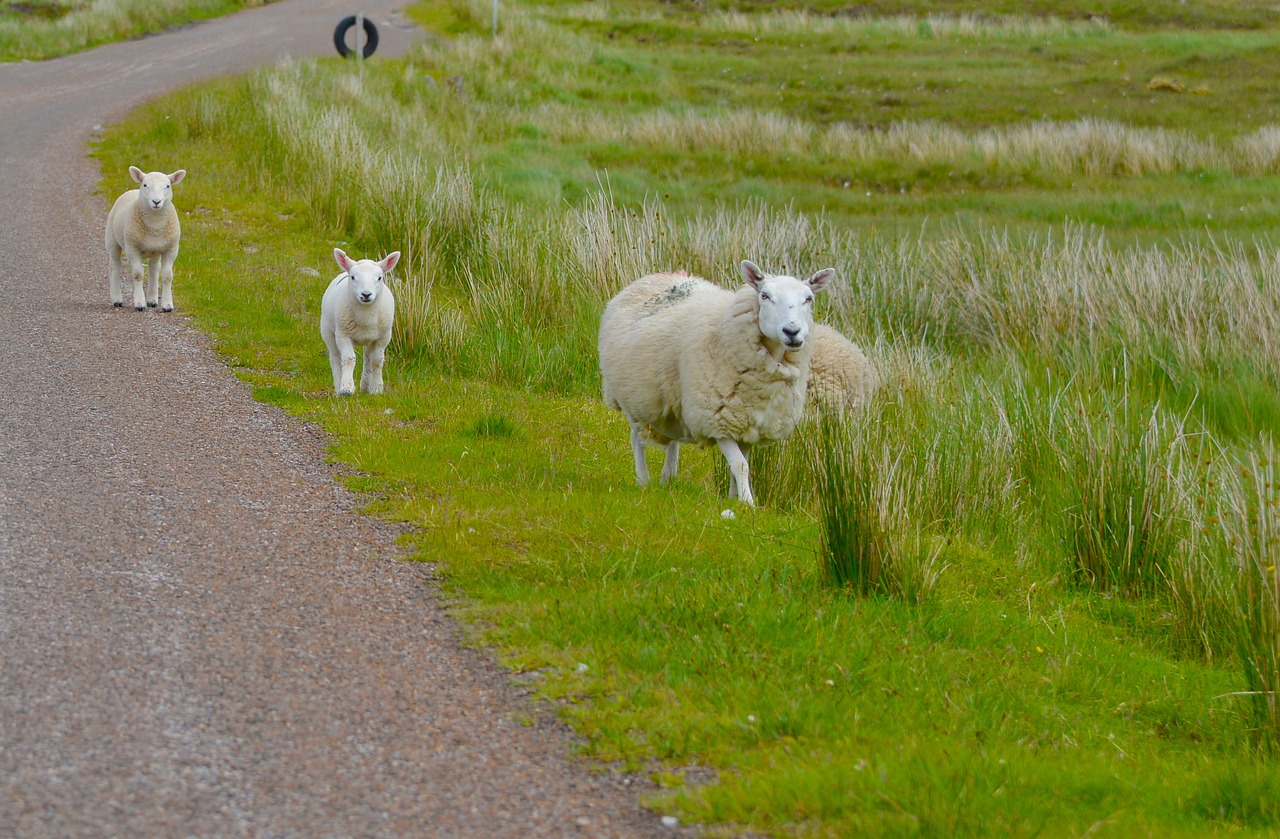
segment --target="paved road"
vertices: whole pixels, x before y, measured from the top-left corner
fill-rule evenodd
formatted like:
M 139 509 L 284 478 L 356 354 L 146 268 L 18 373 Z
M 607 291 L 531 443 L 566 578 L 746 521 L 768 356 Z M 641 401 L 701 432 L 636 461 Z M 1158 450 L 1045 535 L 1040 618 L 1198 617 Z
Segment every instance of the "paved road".
M 92 130 L 167 89 L 293 55 L 331 52 L 331 30 L 350 4 L 328 0 L 286 0 L 227 19 L 46 63 L 0 65 L 0 395 L 0 837 L 493 837 L 669 835 L 620 777 L 590 772 L 569 758 L 569 738 L 554 722 L 525 727 L 511 719 L 533 707 L 483 655 L 460 647 L 424 569 L 393 560 L 393 532 L 358 515 L 323 463 L 325 442 L 317 433 L 254 401 L 181 315 L 110 307 L 101 231 L 107 203 L 94 193 L 99 172 L 83 152 Z M 413 32 L 386 25 L 397 2 L 364 0 L 365 11 L 381 25 L 380 57 L 407 49 Z M 182 309 L 182 257 L 174 289 Z

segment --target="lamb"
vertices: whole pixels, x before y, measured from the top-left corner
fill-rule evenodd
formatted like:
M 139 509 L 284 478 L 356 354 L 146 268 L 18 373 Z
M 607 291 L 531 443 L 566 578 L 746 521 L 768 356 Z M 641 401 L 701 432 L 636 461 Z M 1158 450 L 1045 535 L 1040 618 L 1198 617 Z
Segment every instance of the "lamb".
M 768 275 L 748 260 L 739 265 L 746 284 L 735 292 L 684 274 L 659 273 L 640 278 L 610 300 L 600 321 L 599 352 L 605 404 L 622 412 L 629 422 L 638 485 L 648 485 L 649 472 L 644 453 L 646 442 L 667 448 L 660 483 L 676 476 L 680 443 L 716 444 L 729 465 L 730 496 L 754 507 L 746 455 L 752 445 L 785 439 L 799 420 L 804 407 L 813 342 L 809 340 L 814 295 L 832 283 L 836 270 L 827 268 L 806 279 Z
M 814 323 L 809 337 L 813 346 L 806 403 L 812 408 L 819 406 L 838 412 L 856 413 L 866 406 L 879 385 L 879 377 L 874 367 L 860 348 L 835 329 L 822 323 Z
M 329 285 L 322 298 L 320 324 L 320 330 L 328 349 L 336 395 L 350 395 L 354 393 L 355 345 L 363 347 L 364 362 L 360 382 L 362 393 L 377 394 L 383 391 L 382 372 L 386 347 L 391 341 L 395 309 L 394 296 L 385 282 L 385 276 L 399 261 L 400 251 L 393 252 L 378 262 L 369 259 L 353 260 L 341 249 L 334 248 L 334 256 L 342 271 Z
M 172 295 L 173 264 L 178 254 L 181 232 L 178 214 L 172 203 L 172 186 L 181 182 L 187 173 L 182 168 L 168 175 L 161 172 L 143 173 L 137 166 L 129 166 L 129 174 L 141 187 L 123 193 L 117 198 L 108 214 L 105 231 L 105 245 L 109 260 L 109 292 L 114 307 L 124 305 L 120 285 L 120 272 L 127 261 L 133 284 L 133 302 L 136 310 L 159 306 L 162 311 L 170 313 L 174 309 Z M 143 259 L 147 261 L 149 283 L 144 285 Z M 163 279 L 163 291 L 158 287 Z

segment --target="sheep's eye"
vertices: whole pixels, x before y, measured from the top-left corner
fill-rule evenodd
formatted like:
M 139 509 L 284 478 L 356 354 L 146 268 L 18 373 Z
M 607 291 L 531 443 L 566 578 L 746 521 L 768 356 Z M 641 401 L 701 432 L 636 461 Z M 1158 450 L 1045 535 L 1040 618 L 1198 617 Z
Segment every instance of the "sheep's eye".
M 810 294 L 810 295 L 806 296 L 804 300 L 805 304 L 810 304 L 814 301 L 814 296 Z

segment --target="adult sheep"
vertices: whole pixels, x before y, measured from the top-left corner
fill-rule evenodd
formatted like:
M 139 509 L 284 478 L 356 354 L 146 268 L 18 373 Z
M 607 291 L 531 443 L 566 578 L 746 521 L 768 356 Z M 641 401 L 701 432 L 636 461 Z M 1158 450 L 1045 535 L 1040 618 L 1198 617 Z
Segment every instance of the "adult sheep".
M 660 480 L 665 482 L 676 476 L 680 443 L 716 443 L 729 465 L 730 495 L 753 507 L 746 455 L 752 445 L 784 439 L 791 433 L 803 411 L 809 372 L 813 299 L 835 276 L 835 269 L 823 269 L 807 279 L 768 275 L 748 260 L 739 265 L 746 284 L 735 292 L 684 274 L 659 273 L 640 278 L 610 300 L 601 319 L 599 350 L 605 403 L 627 416 L 638 484 L 650 482 L 644 447 L 650 442 L 667 448 Z
M 862 350 L 837 330 L 825 324 L 815 323 L 810 334 L 810 341 L 813 345 L 807 396 L 809 406 L 822 406 L 833 411 L 856 413 L 868 404 L 879 385 L 879 377 L 876 370 Z
M 160 172 L 143 173 L 137 166 L 129 166 L 129 173 L 139 188 L 124 192 L 117 198 L 108 214 L 105 230 L 105 245 L 109 261 L 109 291 L 113 306 L 123 306 L 120 277 L 124 263 L 128 264 L 132 278 L 134 308 L 140 311 L 147 307 L 160 307 L 165 313 L 173 310 L 172 290 L 173 268 L 179 249 L 181 230 L 177 212 L 172 203 L 172 186 L 181 182 L 187 173 L 183 169 L 167 174 Z M 144 284 L 143 260 L 147 262 L 148 282 Z
M 320 330 L 328 349 L 335 392 L 339 395 L 349 395 L 355 392 L 354 371 L 357 345 L 363 347 L 364 359 L 360 382 L 362 392 L 373 394 L 381 393 L 383 388 L 382 373 L 386 348 L 392 337 L 395 309 L 394 296 L 386 284 L 385 276 L 398 263 L 400 251 L 393 252 L 378 262 L 369 259 L 353 260 L 340 248 L 334 248 L 334 257 L 342 271 L 329 285 L 322 296 Z

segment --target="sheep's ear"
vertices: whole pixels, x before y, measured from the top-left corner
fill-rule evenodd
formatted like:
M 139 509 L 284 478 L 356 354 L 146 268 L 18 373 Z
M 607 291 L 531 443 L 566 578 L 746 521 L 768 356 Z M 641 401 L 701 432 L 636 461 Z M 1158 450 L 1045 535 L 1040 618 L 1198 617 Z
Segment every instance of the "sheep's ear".
M 380 268 L 386 273 L 391 271 L 398 262 L 400 258 L 400 252 L 397 251 L 390 254 L 379 263 Z
M 836 277 L 838 272 L 833 268 L 826 268 L 816 273 L 806 281 L 813 291 L 820 291 L 826 288 Z
M 767 275 L 757 266 L 752 262 L 748 260 L 744 260 L 740 265 L 740 270 L 742 275 L 747 283 L 757 290 L 759 290 L 760 286 L 765 280 Z
M 335 248 L 333 253 L 339 267 L 345 272 L 349 272 L 354 263 L 346 253 L 341 248 Z
M 133 180 L 138 183 L 142 183 L 144 179 L 145 175 L 138 167 L 131 165 L 129 168 L 129 173 Z
M 179 184 L 186 175 L 186 169 L 180 169 L 168 175 L 171 184 Z

